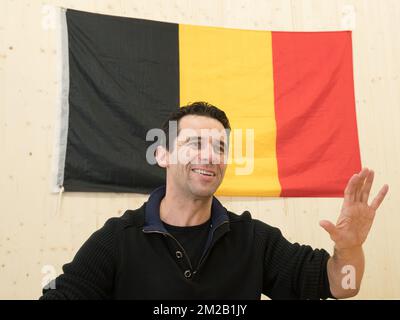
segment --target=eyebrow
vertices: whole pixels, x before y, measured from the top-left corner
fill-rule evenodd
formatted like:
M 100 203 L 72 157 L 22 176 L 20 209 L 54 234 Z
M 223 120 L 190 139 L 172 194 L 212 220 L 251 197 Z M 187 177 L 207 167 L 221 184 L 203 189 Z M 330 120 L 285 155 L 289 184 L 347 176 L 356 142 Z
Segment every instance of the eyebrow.
M 190 137 L 185 137 L 187 138 L 183 141 L 179 143 L 184 144 L 191 141 L 196 141 L 201 140 L 201 137 L 199 136 L 188 136 Z
M 200 140 L 204 137 L 198 136 L 190 136 L 185 139 L 185 140 L 180 143 L 183 144 L 194 141 L 202 141 Z M 220 146 L 221 147 L 225 149 L 227 145 L 227 143 L 223 140 L 219 140 Z

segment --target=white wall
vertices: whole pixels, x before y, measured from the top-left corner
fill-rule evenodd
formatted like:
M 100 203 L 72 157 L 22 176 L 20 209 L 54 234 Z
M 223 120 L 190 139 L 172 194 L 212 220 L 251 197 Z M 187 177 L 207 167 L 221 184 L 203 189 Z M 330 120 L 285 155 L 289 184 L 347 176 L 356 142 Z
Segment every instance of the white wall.
M 359 298 L 400 298 L 400 242 L 397 237 L 400 233 L 400 177 L 398 165 L 400 161 L 400 24 L 400 2 L 395 0 L 257 0 L 250 1 L 206 0 L 200 1 L 166 0 L 89 0 L 85 1 L 51 0 L 0 0 L 0 232 L 0 299 L 36 299 L 41 293 L 42 267 L 51 264 L 58 273 L 64 263 L 69 262 L 82 243 L 110 217 L 120 215 L 125 209 L 138 207 L 147 197 L 142 195 L 124 194 L 81 193 L 63 195 L 59 212 L 56 211 L 58 197 L 49 193 L 57 87 L 57 30 L 53 29 L 51 11 L 42 5 L 55 5 L 101 13 L 182 23 L 268 30 L 340 30 L 354 23 L 345 13 L 355 9 L 355 27 L 353 37 L 356 101 L 362 162 L 377 171 L 373 193 L 384 183 L 389 183 L 390 191 L 378 214 L 365 248 L 367 262 L 365 276 Z M 332 245 L 327 234 L 317 225 L 321 218 L 336 220 L 341 204 L 341 199 L 313 199 L 229 198 L 220 198 L 228 208 L 238 212 L 247 209 L 256 217 L 280 228 L 289 240 L 326 248 L 330 252 Z

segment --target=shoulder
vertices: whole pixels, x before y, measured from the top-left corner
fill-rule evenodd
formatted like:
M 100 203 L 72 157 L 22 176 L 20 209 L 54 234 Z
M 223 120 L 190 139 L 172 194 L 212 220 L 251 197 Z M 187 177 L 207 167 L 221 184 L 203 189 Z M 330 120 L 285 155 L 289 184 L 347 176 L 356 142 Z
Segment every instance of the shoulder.
M 250 230 L 257 235 L 270 238 L 273 237 L 278 238 L 282 236 L 282 234 L 279 228 L 270 225 L 257 219 L 253 219 L 249 211 L 244 211 L 241 215 L 228 211 L 228 215 L 230 224 L 234 228 L 238 226 L 241 226 Z
M 133 210 L 126 210 L 122 216 L 109 218 L 105 223 L 102 229 L 104 229 L 115 234 L 120 233 L 127 229 L 132 228 L 142 229 L 144 224 L 145 214 L 145 210 L 146 202 L 141 207 Z

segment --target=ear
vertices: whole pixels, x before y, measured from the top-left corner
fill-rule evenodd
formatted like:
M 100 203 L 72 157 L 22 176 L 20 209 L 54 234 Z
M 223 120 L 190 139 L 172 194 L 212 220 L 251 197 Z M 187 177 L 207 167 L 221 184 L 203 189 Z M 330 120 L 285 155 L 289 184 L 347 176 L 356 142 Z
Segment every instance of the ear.
M 167 168 L 168 164 L 168 151 L 162 146 L 157 146 L 155 153 L 155 157 L 158 165 L 163 168 Z

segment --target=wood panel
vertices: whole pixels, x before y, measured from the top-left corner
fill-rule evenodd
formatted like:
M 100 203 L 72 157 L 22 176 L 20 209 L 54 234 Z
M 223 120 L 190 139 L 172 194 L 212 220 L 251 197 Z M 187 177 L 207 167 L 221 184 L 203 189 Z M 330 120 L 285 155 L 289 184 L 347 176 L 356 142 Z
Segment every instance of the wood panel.
M 36 299 L 40 294 L 43 267 L 50 264 L 56 272 L 61 272 L 61 266 L 71 259 L 84 240 L 110 217 L 121 215 L 125 209 L 138 207 L 147 197 L 139 195 L 126 194 L 76 193 L 61 196 L 60 210 L 56 213 L 58 196 L 50 193 L 50 176 L 53 153 L 55 107 L 58 84 L 56 31 L 50 4 L 102 13 L 183 23 L 266 30 L 339 30 L 348 25 L 355 25 L 353 34 L 356 104 L 363 164 L 376 169 L 375 193 L 383 183 L 388 183 L 391 189 L 385 202 L 380 210 L 365 247 L 367 266 L 362 288 L 358 298 L 372 299 L 377 298 L 387 299 L 400 298 L 400 242 L 396 240 L 399 233 L 400 217 L 397 211 L 400 206 L 400 176 L 398 164 L 400 160 L 400 49 L 400 2 L 395 0 L 334 0 L 212 1 L 193 1 L 90 0 L 86 1 L 60 0 L 6 0 L 0 2 L 0 191 L 1 195 L 0 208 L 0 299 Z M 318 224 L 319 219 L 336 219 L 341 203 L 341 199 L 309 199 L 231 198 L 220 198 L 228 208 L 237 212 L 250 209 L 253 216 L 280 228 L 289 240 L 331 250 L 332 243 Z

